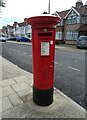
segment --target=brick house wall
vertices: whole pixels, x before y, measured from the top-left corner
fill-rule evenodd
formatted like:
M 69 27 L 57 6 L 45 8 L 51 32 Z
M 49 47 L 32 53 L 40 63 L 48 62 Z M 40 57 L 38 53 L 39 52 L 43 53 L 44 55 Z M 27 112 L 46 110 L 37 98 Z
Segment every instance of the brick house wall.
M 59 12 L 56 11 L 56 13 L 60 16 L 62 21 L 63 21 L 63 24 L 59 23 L 61 24 L 57 25 L 56 31 L 57 33 L 61 33 L 62 39 L 60 39 L 60 36 L 59 38 L 57 34 L 56 41 L 63 43 L 77 44 L 76 43 L 76 41 L 79 36 L 83 35 L 87 35 L 87 5 L 82 5 L 84 4 L 80 1 L 77 1 L 76 6 L 77 7 L 73 7 L 70 9 L 65 11 Z

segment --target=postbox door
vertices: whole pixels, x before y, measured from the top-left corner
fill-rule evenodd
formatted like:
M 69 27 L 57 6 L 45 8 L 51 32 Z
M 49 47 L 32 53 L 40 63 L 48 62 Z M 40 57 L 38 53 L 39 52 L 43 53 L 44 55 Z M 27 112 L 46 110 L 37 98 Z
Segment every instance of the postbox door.
M 51 30 L 46 31 L 48 32 L 43 32 L 42 30 L 42 33 L 40 29 L 40 31 L 38 30 L 35 31 L 35 29 L 33 35 L 36 35 L 34 36 L 33 45 L 34 45 L 33 48 L 33 60 L 34 64 L 33 64 L 34 80 L 34 86 L 38 89 L 44 90 L 45 88 L 45 90 L 48 89 L 53 88 L 54 72 L 54 60 L 55 44 L 55 29 L 51 29 Z

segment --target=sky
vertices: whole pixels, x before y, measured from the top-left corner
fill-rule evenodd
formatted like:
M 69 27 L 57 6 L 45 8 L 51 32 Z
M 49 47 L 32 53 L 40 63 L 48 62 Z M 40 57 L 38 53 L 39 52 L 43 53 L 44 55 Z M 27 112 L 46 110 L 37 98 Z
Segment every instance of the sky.
M 6 6 L 6 7 L 1 9 L 0 18 L 0 28 L 2 28 L 2 26 L 9 24 L 9 25 L 13 25 L 14 21 L 21 22 L 25 21 L 24 20 L 24 18 L 28 18 L 34 16 L 43 15 L 41 14 L 45 11 L 46 12 L 48 12 L 48 6 L 49 0 L 5 0 Z M 61 12 L 59 11 L 63 11 L 69 9 L 73 6 L 75 6 L 75 3 L 79 0 L 65 0 L 67 1 L 63 0 L 50 0 L 50 13 L 52 14 L 56 11 Z M 82 0 L 83 4 L 85 4 L 86 0 Z

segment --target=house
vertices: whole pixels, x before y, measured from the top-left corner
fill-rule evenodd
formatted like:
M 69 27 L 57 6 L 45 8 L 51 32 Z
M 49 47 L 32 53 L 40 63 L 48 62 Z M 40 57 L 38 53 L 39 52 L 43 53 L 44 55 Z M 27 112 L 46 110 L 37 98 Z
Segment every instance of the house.
M 0 38 L 2 35 L 2 29 L 0 29 Z
M 31 25 L 27 24 L 27 17 L 26 19 L 25 17 L 24 22 L 18 23 L 19 22 L 14 22 L 13 26 L 7 25 L 8 35 L 8 37 L 21 37 L 22 35 L 22 37 L 27 35 L 31 35 Z
M 78 37 L 83 35 L 87 35 L 87 4 L 83 5 L 82 1 L 80 0 L 76 2 L 76 6 L 71 8 L 71 9 L 65 11 L 59 12 L 56 11 L 55 14 L 57 13 L 61 18 L 61 20 L 60 24 L 57 25 L 56 34 L 56 41 L 58 41 L 62 43 L 66 43 L 70 44 L 68 43 L 72 44 L 76 44 L 76 41 Z
M 83 5 L 82 0 L 78 0 L 75 5 L 75 7 L 73 7 L 70 9 L 63 11 L 59 12 L 57 11 L 53 14 L 60 16 L 61 20 L 61 22 L 57 25 L 56 32 L 56 41 L 63 43 L 70 44 L 68 43 L 72 44 L 76 44 L 76 41 L 78 37 L 84 35 L 86 36 L 87 34 L 87 1 L 85 5 Z M 24 22 L 19 23 L 15 22 L 14 22 L 13 26 L 7 26 L 8 30 L 8 36 L 13 36 L 17 37 L 18 36 L 23 36 L 28 35 L 30 38 L 31 34 L 31 24 L 30 26 L 27 22 L 27 18 L 24 19 Z
M 10 37 L 14 37 L 14 30 L 13 26 L 9 25 L 7 25 L 7 35 L 10 39 Z
M 64 17 L 66 16 L 69 11 L 70 10 L 65 10 L 67 11 L 58 12 L 56 10 L 55 15 L 57 13 L 57 15 L 59 15 L 61 19 L 61 22 L 57 25 L 56 30 L 56 43 L 57 41 L 61 43 L 65 43 L 64 38 L 65 34 L 64 30 L 65 32 L 65 21 Z

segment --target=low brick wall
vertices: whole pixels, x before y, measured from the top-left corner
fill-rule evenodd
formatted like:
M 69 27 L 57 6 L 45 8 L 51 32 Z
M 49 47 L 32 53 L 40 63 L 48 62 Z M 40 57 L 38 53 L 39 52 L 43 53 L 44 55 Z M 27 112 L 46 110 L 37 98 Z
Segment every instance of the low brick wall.
M 77 41 L 71 41 L 67 40 L 69 41 L 65 41 L 65 45 L 66 44 L 76 45 Z

